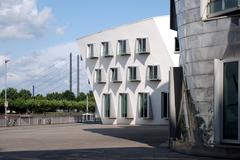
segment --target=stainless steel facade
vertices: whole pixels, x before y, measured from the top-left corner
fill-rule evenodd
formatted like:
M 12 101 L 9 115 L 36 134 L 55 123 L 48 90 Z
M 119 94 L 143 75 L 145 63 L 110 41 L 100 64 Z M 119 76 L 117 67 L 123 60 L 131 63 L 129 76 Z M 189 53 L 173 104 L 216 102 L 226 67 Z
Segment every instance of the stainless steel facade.
M 239 140 L 234 142 L 234 146 L 230 143 L 226 144 L 222 138 L 222 113 L 220 100 L 221 102 L 223 98 L 223 95 L 221 87 L 218 83 L 222 84 L 223 80 L 221 67 L 225 61 L 238 61 L 240 58 L 240 20 L 238 4 L 233 8 L 212 8 L 210 13 L 210 8 L 213 2 L 208 0 L 173 0 L 172 4 L 176 10 L 177 29 L 180 46 L 180 62 L 183 72 L 182 95 L 180 98 L 181 102 L 179 112 L 175 112 L 173 118 L 179 117 L 176 120 L 178 134 L 172 137 L 171 138 L 171 147 L 174 149 L 183 150 L 198 154 L 215 154 L 215 150 L 219 154 L 215 156 L 225 156 L 231 153 L 230 156 L 235 157 L 239 157 Z M 224 0 L 216 0 L 219 2 L 226 3 Z M 223 5 L 235 5 L 234 1 L 230 4 Z M 169 82 L 174 81 L 174 75 Z M 177 106 L 171 105 L 170 109 Z M 220 7 L 217 3 L 215 7 Z M 174 87 L 171 92 L 174 93 Z M 238 114 L 238 120 L 240 117 Z

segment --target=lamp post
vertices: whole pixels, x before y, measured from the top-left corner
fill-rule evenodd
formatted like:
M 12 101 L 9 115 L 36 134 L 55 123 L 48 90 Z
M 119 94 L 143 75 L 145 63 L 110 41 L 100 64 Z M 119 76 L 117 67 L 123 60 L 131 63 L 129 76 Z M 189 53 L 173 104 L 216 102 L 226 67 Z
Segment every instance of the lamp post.
M 6 58 L 5 63 L 5 99 L 4 103 L 5 111 L 5 125 L 7 128 L 7 110 L 8 106 L 7 95 L 7 63 L 11 60 L 7 60 Z

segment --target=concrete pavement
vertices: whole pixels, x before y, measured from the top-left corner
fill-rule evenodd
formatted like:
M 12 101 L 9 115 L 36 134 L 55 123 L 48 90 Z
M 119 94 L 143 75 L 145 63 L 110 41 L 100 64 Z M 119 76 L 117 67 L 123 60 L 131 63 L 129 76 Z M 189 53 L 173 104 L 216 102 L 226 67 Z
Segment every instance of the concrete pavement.
M 0 159 L 3 160 L 38 160 L 42 159 L 47 160 L 126 160 L 148 160 L 177 159 L 210 159 L 203 157 L 197 157 L 189 156 L 173 152 L 168 149 L 167 144 L 168 133 L 167 126 L 123 126 L 101 125 L 68 124 L 70 125 L 59 125 L 37 126 L 6 128 L 0 128 Z

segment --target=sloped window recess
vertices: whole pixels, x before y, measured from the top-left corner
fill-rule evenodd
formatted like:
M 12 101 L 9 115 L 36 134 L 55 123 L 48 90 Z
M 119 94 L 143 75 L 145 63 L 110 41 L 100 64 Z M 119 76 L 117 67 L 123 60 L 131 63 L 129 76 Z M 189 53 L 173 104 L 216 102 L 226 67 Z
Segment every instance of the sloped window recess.
M 149 39 L 147 38 L 138 38 L 136 39 L 135 48 L 135 53 L 140 54 L 150 54 L 150 52 Z
M 148 93 L 140 92 L 138 95 L 138 103 L 139 117 L 142 118 L 152 120 L 153 118 L 152 106 L 151 101 L 150 94 Z
M 112 46 L 111 47 L 111 42 L 102 42 L 101 45 L 101 55 L 104 57 L 113 57 Z
M 94 44 L 87 44 L 87 57 L 90 59 L 97 59 L 98 58 L 96 48 Z
M 119 68 L 115 67 L 110 69 L 111 70 L 111 74 L 110 81 L 114 83 L 118 83 L 122 82 L 121 77 L 121 73 Z
M 210 0 L 210 1 L 207 6 L 208 12 L 208 17 L 212 17 L 228 15 L 232 15 L 239 14 L 240 12 L 240 1 L 238 0 Z
M 148 77 L 147 77 L 149 81 L 160 81 L 161 80 L 160 71 L 160 66 L 158 65 L 149 65 L 147 69 L 147 73 Z
M 128 81 L 133 82 L 139 82 L 140 81 L 140 77 L 139 68 L 138 66 L 129 66 L 128 69 Z
M 117 45 L 117 54 L 121 56 L 125 56 L 130 55 L 130 50 L 129 41 L 127 40 L 118 40 Z
M 127 118 L 128 116 L 128 112 L 129 102 L 129 98 L 127 93 L 120 93 L 119 95 L 119 99 L 120 113 L 120 117 L 123 118 Z
M 95 82 L 98 83 L 106 83 L 106 79 L 103 69 L 95 69 Z
M 178 37 L 175 37 L 175 54 L 179 54 L 180 48 L 179 41 Z
M 162 92 L 161 95 L 161 118 L 163 118 L 167 119 L 168 118 L 168 114 L 169 102 L 169 93 L 165 92 Z
M 110 118 L 111 114 L 110 116 L 111 110 L 110 111 L 111 107 L 111 94 L 107 93 L 106 93 L 104 94 L 103 95 L 103 108 L 104 114 L 103 112 L 104 116 L 105 117 Z

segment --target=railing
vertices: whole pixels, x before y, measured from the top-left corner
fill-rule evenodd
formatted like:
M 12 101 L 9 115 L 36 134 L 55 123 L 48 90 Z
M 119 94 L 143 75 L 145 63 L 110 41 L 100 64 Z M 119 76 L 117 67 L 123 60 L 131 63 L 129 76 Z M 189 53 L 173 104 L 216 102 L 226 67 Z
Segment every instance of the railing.
M 90 122 L 90 121 L 86 121 L 86 119 L 83 115 L 83 114 L 75 114 L 71 115 L 46 115 L 48 116 L 40 115 L 8 115 L 6 120 L 3 114 L 3 116 L 0 115 L 0 127 L 5 127 L 7 124 L 7 127 L 20 126 L 42 125 L 60 124 L 75 123 L 81 123 Z M 101 122 L 100 118 L 93 116 L 93 118 L 91 119 L 91 123 L 101 123 Z
M 209 2 L 208 7 L 209 14 L 210 16 L 223 15 L 227 13 L 228 13 L 238 10 L 240 6 L 240 0 L 211 0 L 213 1 Z

